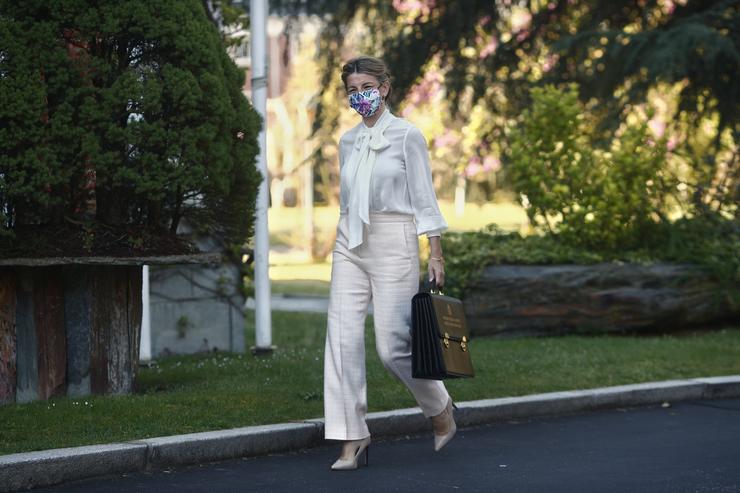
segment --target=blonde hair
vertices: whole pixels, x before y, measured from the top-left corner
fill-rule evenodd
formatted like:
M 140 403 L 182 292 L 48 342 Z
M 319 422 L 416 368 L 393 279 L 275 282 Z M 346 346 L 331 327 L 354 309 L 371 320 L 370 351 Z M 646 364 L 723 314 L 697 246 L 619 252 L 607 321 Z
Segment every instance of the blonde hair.
M 359 56 L 348 61 L 343 65 L 341 77 L 346 91 L 347 87 L 347 80 L 348 76 L 354 73 L 361 73 L 370 75 L 375 77 L 381 85 L 388 81 L 389 90 L 385 99 L 388 99 L 392 93 L 391 76 L 388 68 L 384 61 L 378 58 L 367 56 Z

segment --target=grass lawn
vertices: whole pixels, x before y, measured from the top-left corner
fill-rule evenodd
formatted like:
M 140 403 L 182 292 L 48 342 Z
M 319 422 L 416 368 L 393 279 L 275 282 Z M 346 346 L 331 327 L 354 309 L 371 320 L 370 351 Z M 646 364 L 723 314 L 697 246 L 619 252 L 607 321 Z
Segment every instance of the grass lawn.
M 331 263 L 327 262 L 316 263 L 294 262 L 285 262 L 275 265 L 270 265 L 271 292 L 276 295 L 283 294 L 319 296 L 329 296 L 331 269 Z
M 128 396 L 99 396 L 83 398 L 56 398 L 48 401 L 0 406 L 0 454 L 125 440 L 320 417 L 323 413 L 323 353 L 326 316 L 321 314 L 273 312 L 273 341 L 279 347 L 271 357 L 255 358 L 250 354 L 216 353 L 162 358 L 153 367 L 140 369 L 136 394 Z M 477 338 L 470 343 L 477 376 L 473 379 L 447 382 L 454 400 L 461 401 L 680 378 L 740 374 L 740 327 L 729 327 L 721 330 L 668 336 L 635 337 L 619 336 L 569 336 L 554 338 L 528 338 L 504 340 Z M 368 330 L 366 341 L 369 409 L 373 411 L 416 406 L 415 402 L 405 388 L 386 373 L 376 355 L 372 330 Z M 247 347 L 254 342 L 253 312 L 248 312 Z
M 316 296 L 322 296 L 329 297 L 330 285 L 329 280 L 303 279 L 297 280 L 271 280 L 271 290 L 272 294 L 278 295 L 282 294 Z M 296 270 L 300 270 L 299 266 Z

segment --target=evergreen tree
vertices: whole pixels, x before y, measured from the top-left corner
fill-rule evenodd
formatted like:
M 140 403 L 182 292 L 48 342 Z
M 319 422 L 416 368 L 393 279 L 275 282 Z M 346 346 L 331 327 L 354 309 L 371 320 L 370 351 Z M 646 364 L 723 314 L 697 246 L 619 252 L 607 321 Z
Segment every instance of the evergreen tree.
M 0 108 L 0 232 L 3 256 L 26 255 L 97 253 L 170 253 L 184 249 L 173 237 L 182 219 L 187 217 L 198 231 L 218 234 L 231 246 L 241 245 L 251 233 L 259 173 L 254 167 L 260 119 L 241 92 L 245 75 L 226 55 L 224 45 L 201 0 L 128 0 L 124 1 L 34 0 L 23 2 L 0 0 L 0 88 L 4 103 Z M 28 233 L 45 238 L 36 252 L 28 251 Z

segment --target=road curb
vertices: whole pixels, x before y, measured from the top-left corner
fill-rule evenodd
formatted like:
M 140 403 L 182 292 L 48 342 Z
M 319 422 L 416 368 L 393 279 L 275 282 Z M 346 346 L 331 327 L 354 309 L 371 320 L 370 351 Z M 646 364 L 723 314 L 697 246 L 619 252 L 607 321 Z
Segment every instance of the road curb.
M 140 471 L 288 451 L 324 444 L 322 419 L 314 419 L 299 422 L 238 428 L 137 440 L 127 442 L 37 451 L 0 456 L 0 492 L 18 491 L 96 476 Z M 690 400 L 740 397 L 740 375 L 663 381 L 599 388 L 460 402 L 454 418 L 463 427 L 538 416 L 570 414 L 608 408 L 631 407 Z M 376 437 L 412 434 L 431 430 L 431 424 L 416 407 L 368 414 L 367 421 L 371 434 Z
M 323 437 L 323 426 L 304 422 L 246 427 L 138 440 L 132 443 L 146 444 L 148 451 L 147 468 L 154 469 L 176 465 L 215 461 L 239 457 L 265 455 L 271 453 L 310 447 L 319 442 Z
M 143 470 L 146 464 L 147 450 L 146 444 L 114 443 L 112 444 L 96 445 L 55 449 L 0 456 L 0 491 L 17 491 L 89 477 Z

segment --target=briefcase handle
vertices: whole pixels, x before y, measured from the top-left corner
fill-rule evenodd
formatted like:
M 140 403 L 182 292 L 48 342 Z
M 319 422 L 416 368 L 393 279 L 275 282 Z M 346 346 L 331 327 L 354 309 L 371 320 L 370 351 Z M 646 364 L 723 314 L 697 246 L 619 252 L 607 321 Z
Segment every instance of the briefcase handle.
M 443 292 L 439 289 L 437 289 L 436 282 L 436 278 L 432 278 L 432 279 L 428 284 L 430 293 L 434 294 L 435 290 L 439 295 L 443 295 Z

